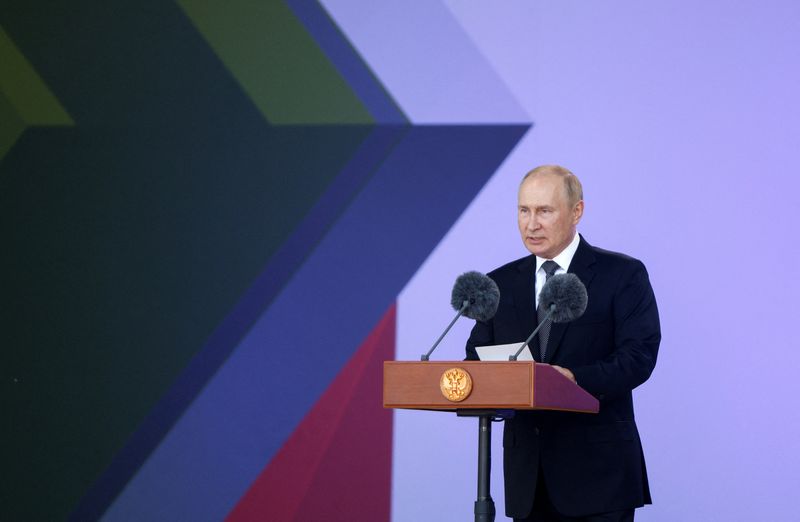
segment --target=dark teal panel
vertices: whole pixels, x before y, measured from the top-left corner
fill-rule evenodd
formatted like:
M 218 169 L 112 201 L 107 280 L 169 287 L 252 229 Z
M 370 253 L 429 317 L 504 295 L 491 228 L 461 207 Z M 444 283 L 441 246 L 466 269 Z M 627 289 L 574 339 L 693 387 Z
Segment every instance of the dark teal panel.
M 78 130 L 29 129 L 0 167 L 0 287 L 4 290 L 0 305 L 0 380 L 3 384 L 2 410 L 12 426 L 0 449 L 0 491 L 14 493 L 0 505 L 0 519 L 62 520 L 232 307 L 341 169 L 370 129 L 358 127 L 296 128 L 252 132 L 246 136 L 181 137 L 143 136 L 123 131 L 90 132 Z

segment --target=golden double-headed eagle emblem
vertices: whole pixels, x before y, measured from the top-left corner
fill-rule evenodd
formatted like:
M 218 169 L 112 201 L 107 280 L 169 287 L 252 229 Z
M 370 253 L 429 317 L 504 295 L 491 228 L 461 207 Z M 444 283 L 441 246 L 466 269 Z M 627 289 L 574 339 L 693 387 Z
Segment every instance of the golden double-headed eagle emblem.
M 452 402 L 460 402 L 466 399 L 470 394 L 472 390 L 472 380 L 470 375 L 464 370 L 460 368 L 452 368 L 445 371 L 442 375 L 440 381 L 440 388 L 442 393 L 446 399 Z

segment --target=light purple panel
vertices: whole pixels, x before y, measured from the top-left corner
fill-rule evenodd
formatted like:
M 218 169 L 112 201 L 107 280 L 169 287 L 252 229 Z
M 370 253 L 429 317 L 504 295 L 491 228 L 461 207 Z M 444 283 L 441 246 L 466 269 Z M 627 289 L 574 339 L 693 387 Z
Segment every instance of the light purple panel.
M 793 1 L 748 2 L 526 2 L 448 2 L 448 7 L 536 124 L 399 297 L 398 358 L 414 359 L 429 346 L 452 316 L 448 306 L 450 285 L 458 274 L 471 268 L 486 271 L 525 253 L 517 237 L 514 211 L 516 183 L 529 167 L 554 161 L 572 168 L 584 182 L 588 210 L 579 229 L 592 243 L 632 254 L 647 263 L 660 306 L 664 339 L 655 375 L 635 393 L 637 419 L 643 437 L 655 504 L 637 513 L 638 521 L 797 520 L 794 491 L 800 479 L 799 349 L 795 327 L 800 280 L 800 250 L 797 245 L 800 150 L 800 30 L 800 6 Z M 392 516 L 395 521 L 420 520 L 420 513 L 454 513 L 447 520 L 469 520 L 474 499 L 475 431 L 469 421 L 424 413 L 397 414 Z M 469 326 L 465 320 L 435 355 L 441 359 L 460 358 Z M 502 489 L 498 425 L 492 490 L 501 511 Z
M 321 3 L 413 123 L 487 123 L 494 122 L 529 123 L 531 118 L 509 92 L 505 85 L 443 4 L 433 0 L 384 0 L 373 2 L 346 0 L 322 0 Z

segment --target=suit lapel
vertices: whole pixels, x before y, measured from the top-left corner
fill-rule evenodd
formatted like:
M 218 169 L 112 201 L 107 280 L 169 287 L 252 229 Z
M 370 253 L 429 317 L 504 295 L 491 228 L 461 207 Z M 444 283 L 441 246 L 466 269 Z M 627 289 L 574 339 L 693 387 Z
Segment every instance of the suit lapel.
M 594 272 L 591 266 L 596 261 L 591 247 L 581 235 L 580 243 L 572 260 L 568 272 L 577 275 L 588 291 L 590 283 L 594 276 Z M 553 323 L 550 331 L 546 353 L 545 362 L 549 363 L 553 360 L 561 345 L 562 339 L 569 326 L 569 323 Z
M 522 342 L 533 330 L 537 324 L 537 319 L 534 305 L 535 287 L 535 279 L 534 274 L 536 263 L 536 257 L 532 255 L 525 258 L 519 263 L 516 278 L 513 297 L 515 310 L 517 315 L 517 321 L 521 328 Z M 531 352 L 535 353 L 538 349 L 531 347 Z

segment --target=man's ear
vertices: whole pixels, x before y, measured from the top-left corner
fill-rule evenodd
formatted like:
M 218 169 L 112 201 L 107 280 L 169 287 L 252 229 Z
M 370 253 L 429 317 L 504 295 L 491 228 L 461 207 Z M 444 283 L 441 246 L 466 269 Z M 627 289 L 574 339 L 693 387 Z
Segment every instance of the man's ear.
M 584 211 L 584 201 L 580 200 L 575 206 L 573 210 L 573 224 L 577 225 L 581 219 Z

